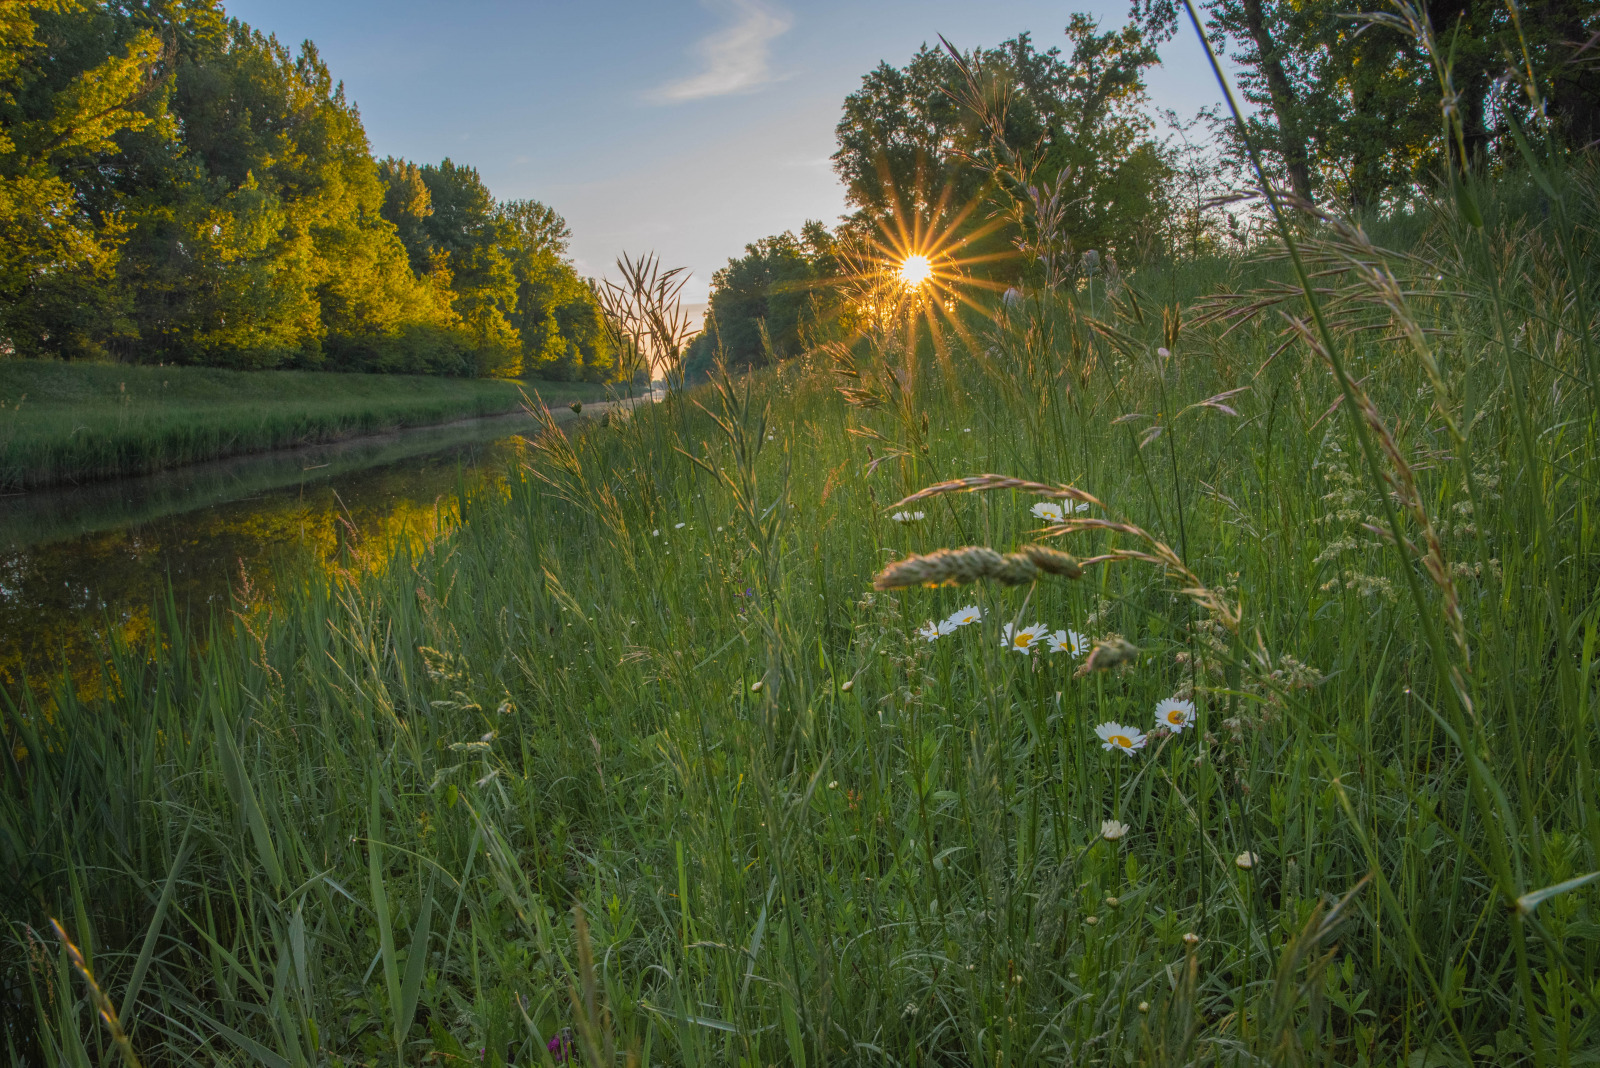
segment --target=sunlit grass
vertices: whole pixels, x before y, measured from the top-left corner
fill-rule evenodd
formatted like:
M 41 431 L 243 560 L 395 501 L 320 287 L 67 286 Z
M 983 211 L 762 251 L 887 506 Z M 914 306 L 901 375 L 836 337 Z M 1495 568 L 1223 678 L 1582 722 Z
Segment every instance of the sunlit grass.
M 50 726 L 24 708 L 7 727 L 27 751 L 0 811 L 16 951 L 0 956 L 15 1033 L 40 1027 L 45 1048 L 112 1052 L 80 985 L 47 930 L 47 908 L 79 943 L 144 1063 L 267 1057 L 539 1064 L 566 1028 L 588 1061 L 688 1064 L 1558 1064 L 1592 1058 L 1596 883 L 1568 883 L 1598 869 L 1593 698 L 1597 534 L 1585 511 L 1600 464 L 1575 275 L 1551 259 L 1543 213 L 1482 189 L 1492 257 L 1446 205 L 1394 266 L 1427 339 L 1449 339 L 1449 385 L 1475 405 L 1448 441 L 1429 374 L 1359 281 L 1335 277 L 1345 333 L 1388 448 L 1374 481 L 1321 358 L 1269 320 L 1194 322 L 1221 277 L 1238 291 L 1283 280 L 1277 266 L 1226 259 L 1147 270 L 1090 302 L 1069 289 L 972 316 L 945 333 L 949 361 L 918 359 L 901 322 L 852 348 L 855 378 L 808 359 L 712 388 L 572 439 L 550 432 L 502 497 L 461 502 L 462 528 L 374 573 L 354 566 L 310 579 L 193 662 L 181 633 L 154 657 L 117 652 L 124 693 L 104 707 L 62 702 Z M 1470 659 L 1421 635 L 1449 609 L 1434 559 L 1452 575 Z M 1374 520 L 1391 494 L 1431 516 L 1436 554 L 1417 520 L 1397 549 Z M 1471 748 L 1439 709 L 1457 680 L 1474 695 Z M 1077 558 L 1070 567 L 1029 579 L 1026 547 L 1043 544 Z M 1487 294 L 1495 283 L 1522 331 L 1502 347 Z M 873 589 L 887 565 L 942 584 Z M 1514 899 L 1500 890 L 1491 847 L 1516 858 Z M 913 559 L 965 546 L 993 549 L 922 568 Z M 1597 259 L 1579 227 L 1579 263 Z

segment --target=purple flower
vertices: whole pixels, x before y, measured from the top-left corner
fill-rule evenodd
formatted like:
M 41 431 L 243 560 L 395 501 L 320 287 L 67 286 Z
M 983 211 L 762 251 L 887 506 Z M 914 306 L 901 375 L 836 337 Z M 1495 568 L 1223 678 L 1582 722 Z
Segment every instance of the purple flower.
M 556 1064 L 563 1064 L 567 1062 L 572 1050 L 572 1044 L 569 1029 L 563 1029 L 547 1043 L 547 1049 L 551 1057 Z

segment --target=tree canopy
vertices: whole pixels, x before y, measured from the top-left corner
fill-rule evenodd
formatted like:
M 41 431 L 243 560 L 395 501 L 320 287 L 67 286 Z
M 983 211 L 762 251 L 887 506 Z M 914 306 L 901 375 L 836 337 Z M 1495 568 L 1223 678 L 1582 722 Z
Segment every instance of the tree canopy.
M 497 202 L 471 167 L 374 160 L 358 112 L 309 41 L 296 52 L 227 15 L 215 0 L 159 0 L 143 3 L 78 0 L 10 0 L 0 7 L 0 346 L 18 356 L 212 364 L 237 367 L 314 367 L 456 374 L 539 374 L 600 379 L 613 367 L 592 295 L 566 259 L 567 229 L 557 212 L 535 201 Z

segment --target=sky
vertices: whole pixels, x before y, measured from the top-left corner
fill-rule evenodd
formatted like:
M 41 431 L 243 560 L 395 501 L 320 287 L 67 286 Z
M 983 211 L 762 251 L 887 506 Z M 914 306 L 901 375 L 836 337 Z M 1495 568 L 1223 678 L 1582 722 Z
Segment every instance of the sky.
M 1126 0 L 1083 0 L 1068 6 L 1036 0 L 374 0 L 224 0 L 229 13 L 293 46 L 310 39 L 360 110 L 374 155 L 471 164 L 497 198 L 533 198 L 553 206 L 570 223 L 574 263 L 583 275 L 612 276 L 618 254 L 658 253 L 666 265 L 691 269 L 685 300 L 705 301 L 712 274 L 751 242 L 818 218 L 832 225 L 848 208 L 829 159 L 843 100 L 881 60 L 902 67 L 922 43 L 937 44 L 939 33 L 965 51 L 1030 31 L 1039 49 L 1063 44 L 1069 12 L 1084 9 L 1109 29 L 1125 20 Z M 1189 115 L 1221 98 L 1193 36 L 1185 33 L 1163 47 L 1163 65 L 1148 74 L 1151 105 Z

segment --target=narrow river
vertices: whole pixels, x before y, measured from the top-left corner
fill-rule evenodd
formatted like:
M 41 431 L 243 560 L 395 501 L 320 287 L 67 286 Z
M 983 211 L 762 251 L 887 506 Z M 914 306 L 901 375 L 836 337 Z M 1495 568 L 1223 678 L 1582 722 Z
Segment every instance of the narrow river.
M 42 698 L 67 679 L 85 696 L 100 691 L 108 637 L 137 644 L 151 637 L 169 594 L 179 615 L 195 626 L 227 615 L 233 593 L 247 586 L 260 597 L 281 567 L 317 565 L 332 558 L 352 536 L 372 550 L 406 536 L 431 537 L 453 514 L 459 493 L 504 477 L 536 424 L 525 413 L 187 467 L 153 476 L 0 498 L 0 688 L 15 699 L 26 686 Z

